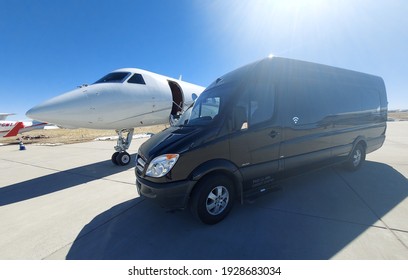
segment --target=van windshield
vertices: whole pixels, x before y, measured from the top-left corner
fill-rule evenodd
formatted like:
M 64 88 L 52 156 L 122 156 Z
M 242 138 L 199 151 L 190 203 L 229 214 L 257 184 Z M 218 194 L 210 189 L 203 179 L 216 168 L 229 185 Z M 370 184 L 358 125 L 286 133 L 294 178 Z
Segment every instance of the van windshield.
M 190 118 L 192 109 L 194 104 L 191 104 L 188 109 L 181 115 L 175 126 L 181 127 L 187 124 L 189 119 Z
M 233 91 L 233 83 L 230 83 L 212 87 L 204 91 L 198 98 L 195 102 L 193 108 L 192 108 L 190 117 L 186 125 L 205 125 L 214 124 L 219 118 L 219 116 L 223 113 L 225 105 L 227 102 Z

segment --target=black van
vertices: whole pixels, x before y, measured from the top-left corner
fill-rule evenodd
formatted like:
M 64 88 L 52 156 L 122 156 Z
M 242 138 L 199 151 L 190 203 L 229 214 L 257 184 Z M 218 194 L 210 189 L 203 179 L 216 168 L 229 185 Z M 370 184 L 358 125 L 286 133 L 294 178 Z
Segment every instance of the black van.
M 155 135 L 140 147 L 136 160 L 136 185 L 140 195 L 157 200 L 164 208 L 189 208 L 203 223 L 212 224 L 219 222 L 228 214 L 235 200 L 242 200 L 247 195 L 265 191 L 272 187 L 277 180 L 309 169 L 336 163 L 344 163 L 351 170 L 357 170 L 365 159 L 365 155 L 381 147 L 385 139 L 387 112 L 387 100 L 384 82 L 380 77 L 318 64 L 283 58 L 275 57 L 264 59 L 237 69 L 217 79 L 199 96 L 194 105 L 182 117 L 178 124 Z

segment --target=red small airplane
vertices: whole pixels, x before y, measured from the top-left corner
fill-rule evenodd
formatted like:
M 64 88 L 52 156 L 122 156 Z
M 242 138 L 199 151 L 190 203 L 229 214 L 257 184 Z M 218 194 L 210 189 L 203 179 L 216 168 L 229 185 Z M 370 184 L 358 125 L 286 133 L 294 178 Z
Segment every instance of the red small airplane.
M 42 129 L 48 124 L 44 122 L 32 121 L 25 122 L 19 121 L 10 121 L 4 120 L 8 117 L 6 116 L 15 115 L 11 113 L 0 113 L 0 137 L 13 137 L 20 133 L 26 132 L 37 129 Z

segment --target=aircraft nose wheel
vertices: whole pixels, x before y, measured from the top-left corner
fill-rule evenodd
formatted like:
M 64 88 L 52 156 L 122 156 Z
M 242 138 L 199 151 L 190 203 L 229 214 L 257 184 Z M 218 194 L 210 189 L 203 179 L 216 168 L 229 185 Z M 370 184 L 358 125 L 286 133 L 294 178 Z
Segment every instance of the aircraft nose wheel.
M 112 156 L 112 161 L 115 165 L 119 165 L 124 166 L 129 164 L 131 159 L 131 157 L 128 152 L 123 151 L 125 152 L 115 152 Z
M 129 164 L 131 160 L 131 156 L 126 151 L 129 147 L 131 143 L 133 136 L 134 129 L 133 128 L 131 129 L 124 129 L 116 130 L 117 134 L 118 134 L 117 145 L 114 147 L 116 151 L 112 156 L 111 160 L 115 165 L 119 165 L 124 166 Z M 126 137 L 123 135 L 127 133 Z

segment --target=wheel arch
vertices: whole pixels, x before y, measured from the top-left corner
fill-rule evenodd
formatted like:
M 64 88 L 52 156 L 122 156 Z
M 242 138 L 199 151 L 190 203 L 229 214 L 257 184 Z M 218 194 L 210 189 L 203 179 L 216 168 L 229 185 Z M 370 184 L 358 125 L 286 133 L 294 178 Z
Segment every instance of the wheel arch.
M 360 144 L 364 147 L 365 151 L 367 148 L 367 142 L 365 138 L 366 137 L 360 136 L 359 136 L 354 140 L 352 148 L 349 154 L 349 158 L 351 156 L 356 146 Z
M 194 192 L 195 188 L 202 179 L 208 176 L 213 176 L 218 174 L 226 177 L 232 181 L 237 197 L 241 200 L 241 204 L 243 200 L 243 178 L 241 173 L 237 167 L 231 162 L 227 160 L 220 159 L 216 159 L 204 163 L 197 167 L 190 175 L 190 179 L 197 182 L 194 186 L 189 196 Z
M 353 145 L 352 149 L 349 154 L 346 161 L 345 161 L 343 165 L 347 170 L 351 171 L 355 171 L 359 169 L 362 164 L 365 160 L 366 156 L 367 144 L 364 137 L 358 137 L 353 143 Z M 357 157 L 358 156 L 354 155 L 356 150 L 360 145 L 362 149 L 360 156 L 360 158 L 356 164 L 355 161 Z

